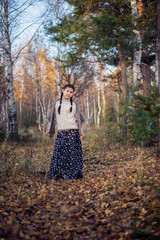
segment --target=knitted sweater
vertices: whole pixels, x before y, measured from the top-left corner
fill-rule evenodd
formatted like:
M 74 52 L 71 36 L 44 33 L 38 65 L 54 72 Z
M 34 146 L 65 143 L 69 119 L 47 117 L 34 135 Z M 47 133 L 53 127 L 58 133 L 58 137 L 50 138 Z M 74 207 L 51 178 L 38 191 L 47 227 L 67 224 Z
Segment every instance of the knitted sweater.
M 78 129 L 78 125 L 76 117 L 76 105 L 73 101 L 72 110 L 72 112 L 70 112 L 71 102 L 70 104 L 70 99 L 64 99 L 63 97 L 62 101 L 60 114 L 58 114 L 58 108 L 60 104 L 60 101 L 57 101 L 55 105 L 56 113 L 56 117 L 57 129 L 59 130 L 74 129 Z
M 49 114 L 47 118 L 46 125 L 47 123 L 47 130 L 50 134 L 50 138 L 54 136 L 55 132 L 55 127 L 57 123 L 56 114 L 57 110 L 56 107 L 57 103 L 59 107 L 59 103 L 60 99 L 58 99 L 53 102 L 52 107 Z M 77 102 L 73 101 L 73 106 L 75 106 L 76 106 L 75 113 L 73 112 L 73 114 L 76 120 L 75 120 L 77 124 L 80 136 L 83 134 L 82 127 L 83 122 L 85 121 L 80 111 L 79 106 Z M 62 102 L 61 109 L 62 110 L 62 106 L 63 104 Z M 73 108 L 72 112 L 73 110 L 74 112 L 74 107 Z M 60 112 L 62 113 L 62 111 Z M 74 104 L 75 102 L 75 105 Z

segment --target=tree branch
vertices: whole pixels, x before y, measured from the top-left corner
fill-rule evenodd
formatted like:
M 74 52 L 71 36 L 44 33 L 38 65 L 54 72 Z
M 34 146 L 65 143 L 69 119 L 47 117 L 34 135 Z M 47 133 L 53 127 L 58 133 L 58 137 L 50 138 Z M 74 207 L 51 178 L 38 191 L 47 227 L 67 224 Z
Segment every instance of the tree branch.
M 17 59 L 22 51 L 24 50 L 27 45 L 28 47 L 29 42 L 30 44 L 31 42 L 34 38 L 36 34 L 40 28 L 44 23 L 51 13 L 51 11 L 49 11 L 49 12 L 45 19 L 44 19 L 36 30 L 35 32 L 27 44 L 24 45 L 19 51 L 13 62 L 14 63 Z

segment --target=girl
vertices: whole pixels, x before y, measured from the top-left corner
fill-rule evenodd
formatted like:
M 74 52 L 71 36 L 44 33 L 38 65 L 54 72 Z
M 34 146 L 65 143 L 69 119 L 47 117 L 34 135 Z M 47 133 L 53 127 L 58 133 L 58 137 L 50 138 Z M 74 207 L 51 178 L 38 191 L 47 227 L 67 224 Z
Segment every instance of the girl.
M 83 166 L 82 147 L 80 138 L 85 138 L 82 129 L 82 123 L 85 121 L 79 109 L 78 103 L 72 100 L 73 95 L 75 90 L 74 86 L 71 84 L 66 84 L 62 89 L 61 98 L 55 101 L 54 102 L 52 108 L 48 117 L 48 130 L 46 133 L 47 136 L 53 137 L 55 130 L 55 124 L 57 124 L 58 133 L 56 139 L 52 158 L 50 168 L 48 173 L 48 177 L 56 180 L 60 178 L 67 179 L 72 179 L 83 178 L 83 174 L 82 172 Z

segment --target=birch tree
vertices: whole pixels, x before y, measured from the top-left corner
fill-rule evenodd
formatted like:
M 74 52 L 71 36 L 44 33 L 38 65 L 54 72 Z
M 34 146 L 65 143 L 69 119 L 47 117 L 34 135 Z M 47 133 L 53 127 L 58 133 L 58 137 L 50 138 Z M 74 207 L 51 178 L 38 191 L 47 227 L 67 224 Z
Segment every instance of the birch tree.
M 51 101 L 52 102 L 53 97 L 52 92 L 57 92 L 57 69 L 53 69 L 53 63 L 48 59 L 45 51 L 41 48 L 34 54 L 33 59 L 33 75 L 35 83 L 36 89 L 36 111 L 38 124 L 39 130 L 43 132 L 43 136 L 45 133 L 45 125 L 47 116 L 48 104 L 49 106 Z
M 4 23 L 4 42 L 5 46 L 3 46 L 5 50 L 5 76 L 8 83 L 8 94 L 9 112 L 9 134 L 11 139 L 19 140 L 18 139 L 18 132 L 17 115 L 16 111 L 14 95 L 13 86 L 13 66 L 11 53 L 11 49 L 10 30 L 9 26 L 8 7 L 8 0 L 4 0 L 3 3 L 4 15 L 3 19 Z
M 52 13 L 50 17 L 50 23 L 53 27 L 54 24 L 57 25 L 60 23 L 60 19 L 69 11 L 70 11 L 69 6 L 66 2 L 67 1 L 61 0 L 46 0 L 47 3 L 48 1 L 48 5 Z M 62 61 L 61 57 L 62 53 L 62 47 L 61 43 L 57 41 L 56 43 L 55 50 L 55 56 L 54 56 L 56 60 L 57 64 L 57 70 L 58 68 L 57 75 L 57 88 L 58 94 L 60 97 L 61 92 L 61 88 L 62 82 L 63 81 L 61 73 L 62 67 L 61 61 Z M 63 46 L 63 52 L 65 52 L 65 48 Z M 56 33 L 54 33 L 55 35 L 56 37 Z
M 157 48 L 158 52 L 158 92 L 159 104 L 160 106 L 160 1 L 158 1 L 157 9 L 158 19 L 158 45 L 157 43 L 158 50 Z M 160 113 L 159 115 L 159 128 L 160 126 Z M 159 134 L 159 142 L 160 140 L 160 132 Z
M 142 54 L 142 40 L 140 35 L 140 31 L 138 30 L 134 30 L 135 36 L 135 44 L 133 58 L 133 82 L 136 86 L 139 75 L 140 71 L 140 66 Z M 132 14 L 134 25 L 137 26 L 138 11 L 137 6 L 137 0 L 131 0 Z
M 6 133 L 6 137 L 8 138 L 8 136 L 13 139 L 18 139 L 18 132 L 17 115 L 16 111 L 14 94 L 13 83 L 14 74 L 13 71 L 13 66 L 20 54 L 25 48 L 33 38 L 35 34 L 42 25 L 50 13 L 47 11 L 42 14 L 41 23 L 38 23 L 38 20 L 34 21 L 26 27 L 21 30 L 19 28 L 21 23 L 22 23 L 20 19 L 28 8 L 39 0 L 25 0 L 21 1 L 13 0 L 1 0 L 0 3 L 1 30 L 2 36 L 1 46 L 0 46 L 4 53 L 4 57 L 0 57 L 3 61 L 4 80 L 5 98 L 5 119 L 6 125 L 5 129 Z M 13 47 L 16 40 L 22 36 L 25 31 L 35 23 L 40 24 L 36 30 L 29 41 L 24 45 L 18 49 L 16 54 L 13 57 Z M 9 134 L 7 133 L 9 128 Z M 8 102 L 8 107 L 7 105 Z
M 97 124 L 98 128 L 100 125 L 100 121 L 101 107 L 101 101 L 100 88 L 100 84 L 99 81 L 97 85 L 99 86 L 97 86 L 98 90 L 98 99 L 97 101 L 98 105 L 98 109 L 97 120 Z
M 2 80 L 1 84 L 4 83 L 3 90 L 4 109 L 4 113 L 5 129 L 5 135 L 6 139 L 8 138 L 9 134 L 9 128 L 8 123 L 9 125 L 8 116 L 8 102 L 7 95 L 8 97 L 7 90 L 7 81 L 5 71 L 5 56 L 4 39 L 5 34 L 4 31 L 4 5 L 2 0 L 0 2 L 0 24 L 1 40 L 1 44 L 0 48 L 1 52 L 1 67 L 2 73 L 1 71 Z M 2 117 L 3 119 L 3 115 L 2 113 Z

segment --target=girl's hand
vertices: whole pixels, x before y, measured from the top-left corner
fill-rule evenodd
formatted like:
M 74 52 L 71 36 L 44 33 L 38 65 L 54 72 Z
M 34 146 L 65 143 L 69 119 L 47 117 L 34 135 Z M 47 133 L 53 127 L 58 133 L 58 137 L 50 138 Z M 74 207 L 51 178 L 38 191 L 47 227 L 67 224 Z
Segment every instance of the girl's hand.
M 46 136 L 50 136 L 50 132 L 46 132 L 45 134 Z
M 86 136 L 83 134 L 79 137 L 82 139 Z

